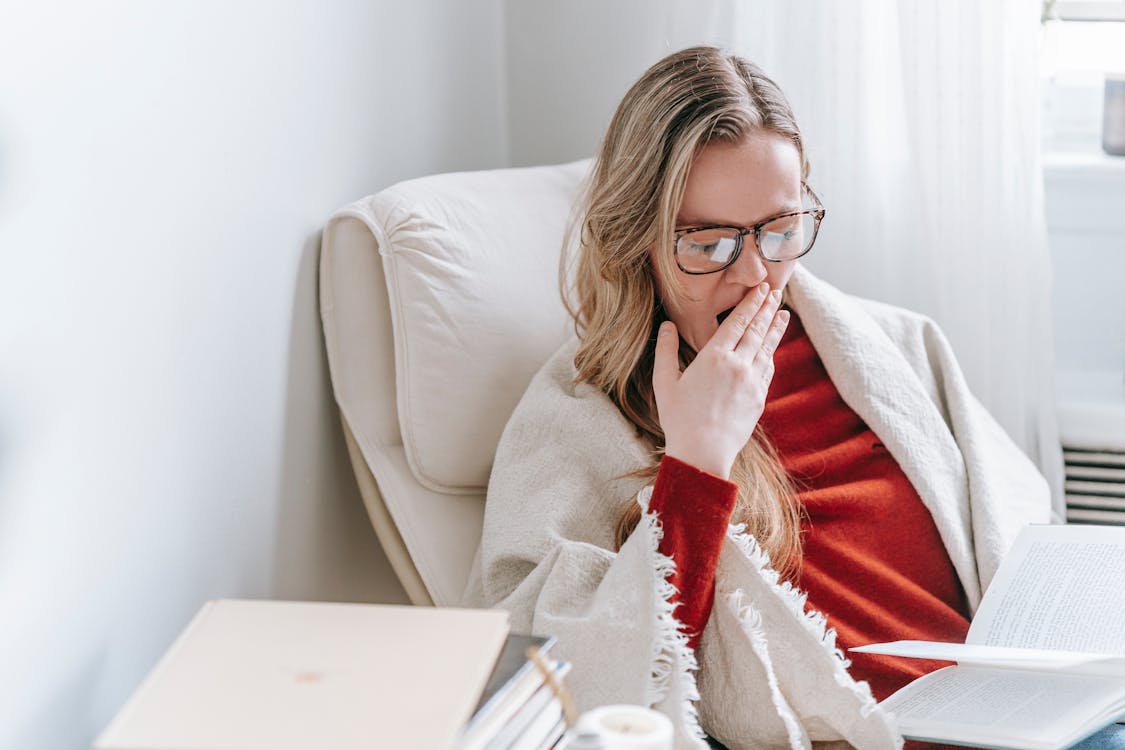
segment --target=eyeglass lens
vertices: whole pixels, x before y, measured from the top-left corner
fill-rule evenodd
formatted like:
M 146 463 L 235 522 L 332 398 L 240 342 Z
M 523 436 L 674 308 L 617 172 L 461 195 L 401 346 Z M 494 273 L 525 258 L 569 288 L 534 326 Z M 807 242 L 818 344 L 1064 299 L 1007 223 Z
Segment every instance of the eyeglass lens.
M 815 233 L 815 218 L 808 213 L 795 216 L 785 217 L 769 223 L 761 228 L 758 235 L 761 254 L 767 259 L 776 260 L 788 260 L 798 257 L 806 251 L 811 243 Z
M 685 233 L 679 237 L 676 247 L 677 261 L 685 271 L 699 273 L 717 270 L 730 262 L 739 245 L 740 233 L 738 229 L 725 227 L 699 230 Z M 816 233 L 816 219 L 810 214 L 801 214 L 796 216 L 782 217 L 762 226 L 758 234 L 761 255 L 769 260 L 781 261 L 794 259 L 804 254 L 812 243 Z M 755 242 L 754 236 L 751 232 L 743 241 Z

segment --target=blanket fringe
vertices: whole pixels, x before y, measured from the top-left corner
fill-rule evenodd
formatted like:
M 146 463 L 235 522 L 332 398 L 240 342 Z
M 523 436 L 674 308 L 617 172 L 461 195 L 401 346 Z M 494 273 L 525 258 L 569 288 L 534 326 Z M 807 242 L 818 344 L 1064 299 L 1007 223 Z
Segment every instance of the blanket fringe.
M 782 693 L 769 652 L 766 637 L 762 630 L 760 613 L 745 598 L 744 592 L 739 588 L 726 595 L 728 604 L 736 614 L 743 629 L 751 641 L 752 647 L 766 671 L 768 683 L 774 706 L 785 726 L 791 750 L 811 750 L 811 740 L 803 728 L 794 711 Z
M 826 617 L 817 610 L 805 611 L 807 595 L 787 581 L 780 581 L 780 575 L 772 568 L 767 554 L 752 535 L 746 532 L 744 524 L 730 524 L 728 528 L 728 536 L 757 569 L 767 584 L 774 588 L 800 623 L 822 646 L 833 657 L 835 681 L 839 686 L 850 690 L 860 702 L 860 715 L 865 718 L 877 709 L 878 705 L 867 682 L 856 680 L 847 672 L 850 662 L 836 643 L 837 635 L 834 629 L 828 627 Z M 888 714 L 887 719 L 893 720 Z
M 642 509 L 642 516 L 638 526 L 639 533 L 643 534 L 655 563 L 654 575 L 656 612 L 656 636 L 652 648 L 652 671 L 646 690 L 646 703 L 651 707 L 663 700 L 675 678 L 679 697 L 680 723 L 693 738 L 702 740 L 705 736 L 700 724 L 695 703 L 700 697 L 694 674 L 698 669 L 697 659 L 689 644 L 689 638 L 674 613 L 676 605 L 672 600 L 677 591 L 670 579 L 675 571 L 675 560 L 659 551 L 659 544 L 663 536 L 663 530 L 657 514 L 647 509 L 653 488 L 649 486 L 641 490 L 636 499 Z

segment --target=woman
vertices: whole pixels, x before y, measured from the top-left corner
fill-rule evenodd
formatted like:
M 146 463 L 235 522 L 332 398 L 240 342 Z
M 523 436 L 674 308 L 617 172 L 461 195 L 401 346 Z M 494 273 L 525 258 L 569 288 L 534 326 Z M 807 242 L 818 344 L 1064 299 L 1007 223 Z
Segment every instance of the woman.
M 945 339 L 931 321 L 913 313 L 848 297 L 802 270 L 797 259 L 812 249 L 824 210 L 808 182 L 809 169 L 799 131 L 782 92 L 755 65 L 703 46 L 678 52 L 652 66 L 627 93 L 608 128 L 585 195 L 570 304 L 578 335 L 540 370 L 504 431 L 491 475 L 482 542 L 465 603 L 508 609 L 514 630 L 556 634 L 558 656 L 574 664 L 569 681 L 581 710 L 612 702 L 653 705 L 674 720 L 678 747 L 705 747 L 705 733 L 732 749 L 843 741 L 861 749 L 894 748 L 900 740 L 890 719 L 875 702 L 938 664 L 858 654 L 848 666 L 841 648 L 895 639 L 963 640 L 972 611 L 1019 527 L 1050 518 L 1045 481 L 971 396 Z

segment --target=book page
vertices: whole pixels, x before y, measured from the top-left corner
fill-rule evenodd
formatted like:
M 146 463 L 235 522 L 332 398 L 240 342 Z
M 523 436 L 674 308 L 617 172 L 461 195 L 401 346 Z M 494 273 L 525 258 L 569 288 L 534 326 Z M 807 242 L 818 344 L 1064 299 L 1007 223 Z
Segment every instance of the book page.
M 1125 676 L 1125 657 L 1104 654 L 953 643 L 905 640 L 850 648 L 848 652 L 872 653 L 906 657 L 953 661 L 958 664 L 1044 671 L 1064 671 L 1077 674 L 1092 674 Z
M 1044 738 L 1072 734 L 1077 727 L 1104 713 L 1106 707 L 1120 703 L 1125 693 L 1125 680 L 1113 677 L 1032 672 L 976 667 L 957 666 L 939 670 L 917 680 L 885 700 L 881 705 L 895 714 L 903 733 L 922 732 L 941 725 L 949 732 L 941 737 L 974 736 L 1000 736 Z
M 972 623 L 966 642 L 971 644 L 1125 655 L 1125 567 L 1125 527 L 1045 525 L 1027 527 L 1020 534 L 989 588 Z

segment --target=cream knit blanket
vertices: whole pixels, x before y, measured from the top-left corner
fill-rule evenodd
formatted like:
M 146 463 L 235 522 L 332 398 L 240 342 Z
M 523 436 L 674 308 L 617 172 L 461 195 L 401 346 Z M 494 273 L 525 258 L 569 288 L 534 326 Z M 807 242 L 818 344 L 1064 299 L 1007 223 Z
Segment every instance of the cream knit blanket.
M 753 538 L 731 525 L 717 567 L 715 605 L 697 651 L 690 651 L 668 600 L 673 591 L 666 578 L 675 563 L 659 553 L 660 519 L 649 512 L 620 550 L 613 552 L 612 529 L 628 503 L 637 502 L 646 508 L 651 489 L 623 476 L 650 463 L 650 455 L 607 396 L 583 384 L 573 385 L 575 339 L 560 349 L 535 377 L 503 433 L 490 478 L 482 539 L 463 604 L 507 609 L 514 631 L 557 635 L 556 656 L 574 664 L 568 680 L 580 711 L 613 702 L 651 705 L 671 717 L 677 733 L 676 748 L 704 748 L 703 730 L 730 748 L 809 748 L 814 743 L 846 743 L 863 750 L 901 747 L 893 718 L 877 706 L 866 683 L 854 681 L 822 615 L 804 613 L 802 593 L 781 582 Z M 1045 480 L 970 393 L 942 331 L 924 316 L 846 295 L 798 267 L 789 284 L 789 299 L 845 402 L 870 426 L 898 462 L 932 514 L 973 610 L 1018 530 L 1028 522 L 1049 522 L 1050 500 Z

